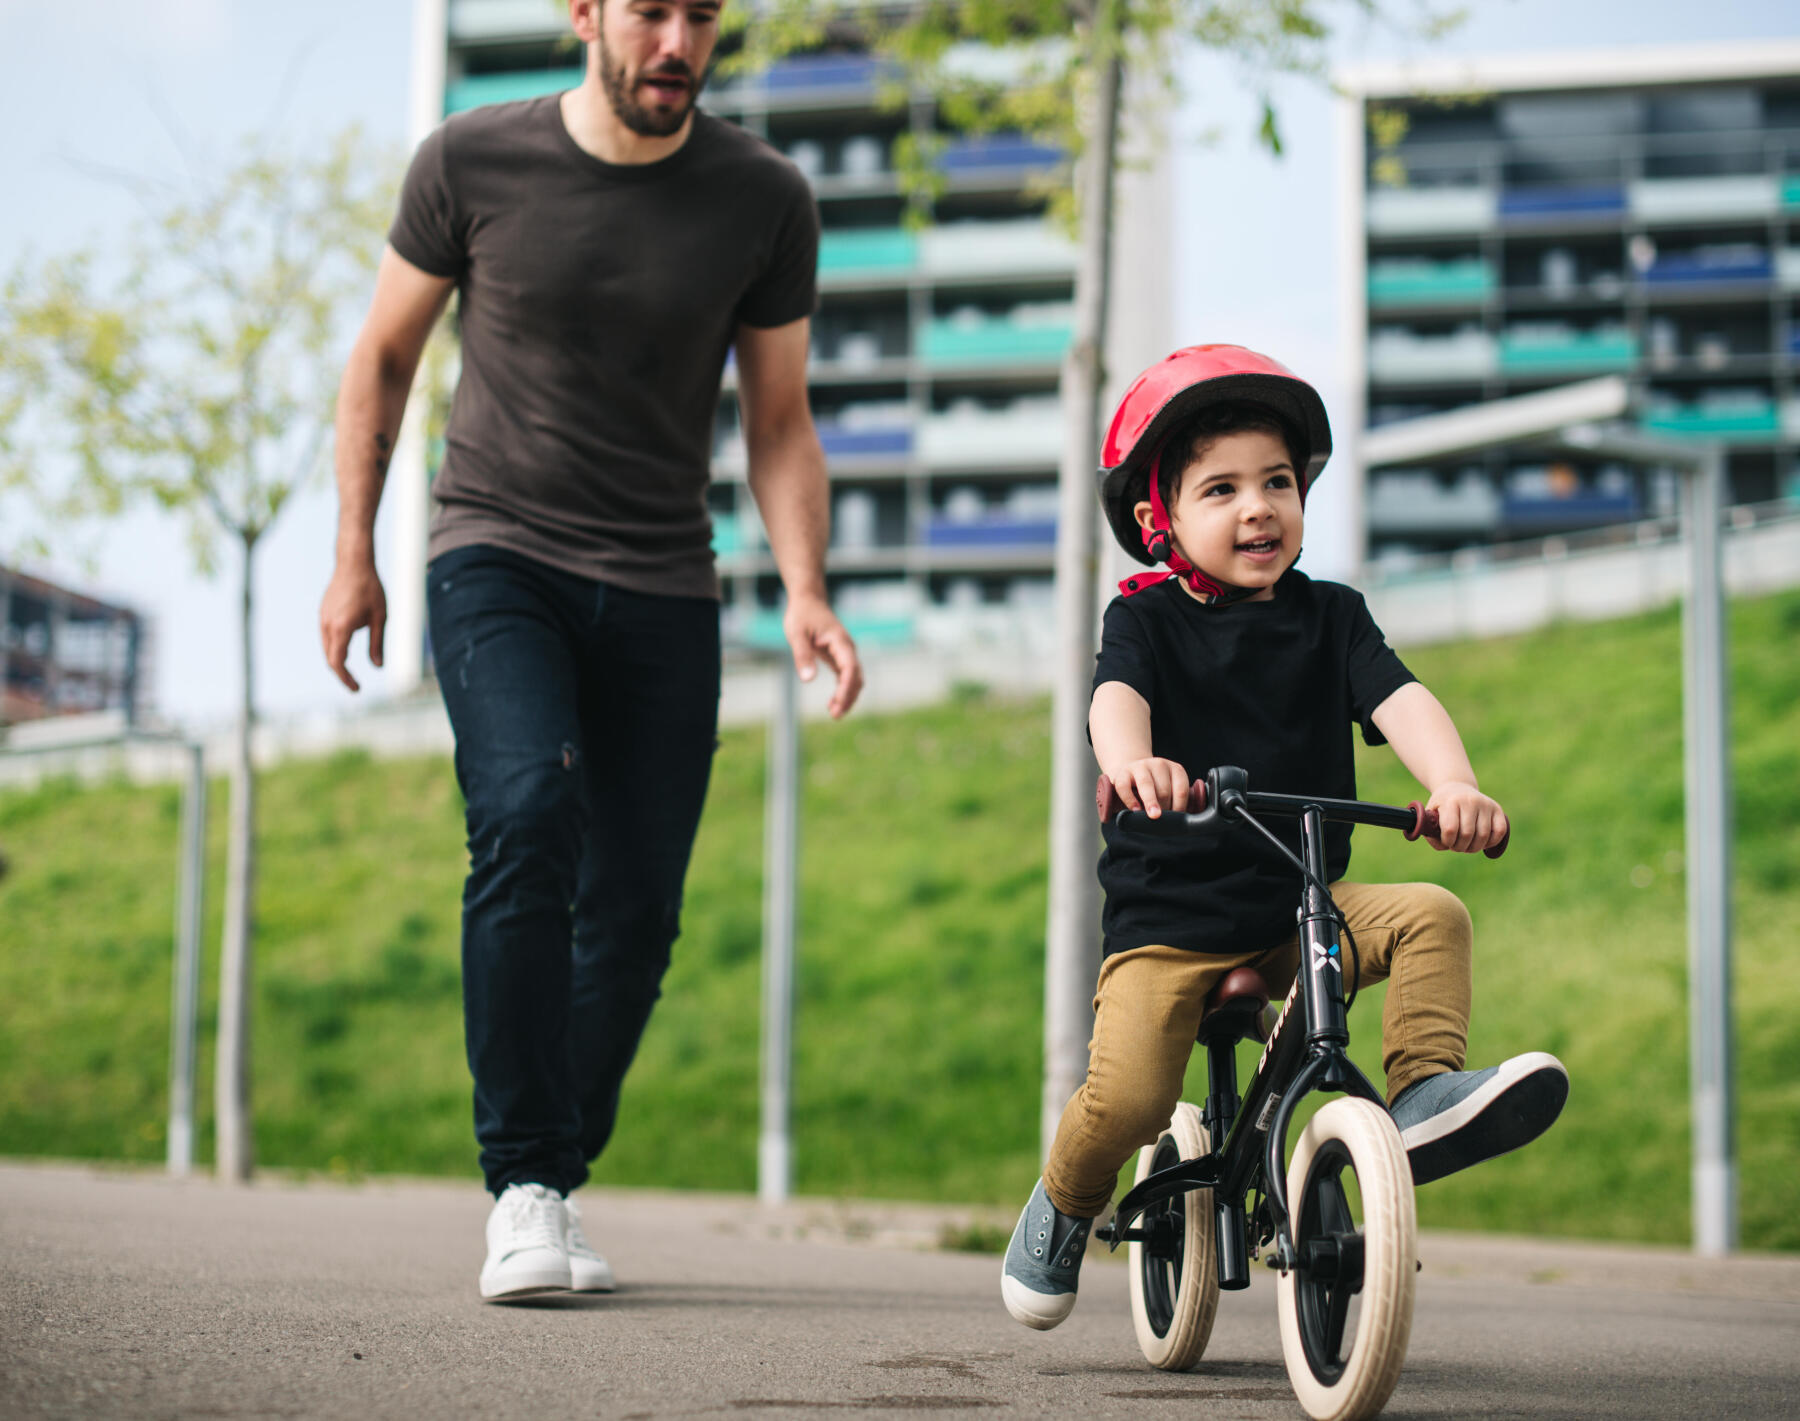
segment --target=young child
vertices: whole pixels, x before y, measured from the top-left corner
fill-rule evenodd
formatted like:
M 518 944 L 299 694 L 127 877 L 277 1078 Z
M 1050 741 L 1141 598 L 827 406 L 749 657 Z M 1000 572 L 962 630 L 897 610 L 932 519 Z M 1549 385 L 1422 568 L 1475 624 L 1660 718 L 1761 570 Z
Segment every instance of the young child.
M 1088 725 L 1096 758 L 1126 804 L 1154 816 L 1186 808 L 1190 781 L 1215 765 L 1243 766 L 1256 790 L 1355 798 L 1352 723 L 1372 746 L 1388 742 L 1428 792 L 1441 827 L 1433 847 L 1475 853 L 1504 839 L 1508 822 L 1499 804 L 1482 792 L 1450 715 L 1389 649 L 1357 591 L 1299 573 L 1304 499 L 1331 451 L 1329 425 L 1319 395 L 1275 361 L 1233 345 L 1182 349 L 1140 376 L 1125 396 L 1108 433 L 1100 494 L 1116 538 L 1139 560 L 1171 569 L 1129 577 L 1106 612 Z M 1073 1309 L 1084 1246 L 1126 1160 L 1168 1127 L 1208 992 L 1233 967 L 1256 963 L 1276 992 L 1286 992 L 1298 968 L 1294 868 L 1251 833 L 1222 833 L 1216 842 L 1134 835 L 1108 827 L 1101 865 L 1105 939 L 1087 1081 L 1066 1106 L 1045 1170 L 1016 1226 L 1003 1267 L 1003 1295 L 1010 1314 L 1030 1328 L 1054 1328 Z M 1382 1038 L 1390 1106 L 1420 1184 L 1522 1145 L 1549 1128 L 1567 1096 L 1567 1074 L 1555 1057 L 1538 1051 L 1474 1072 L 1463 1070 L 1470 1008 L 1471 922 L 1461 902 L 1434 884 L 1367 885 L 1347 881 L 1350 826 L 1328 826 L 1328 881 L 1360 949 L 1360 986 L 1388 979 Z

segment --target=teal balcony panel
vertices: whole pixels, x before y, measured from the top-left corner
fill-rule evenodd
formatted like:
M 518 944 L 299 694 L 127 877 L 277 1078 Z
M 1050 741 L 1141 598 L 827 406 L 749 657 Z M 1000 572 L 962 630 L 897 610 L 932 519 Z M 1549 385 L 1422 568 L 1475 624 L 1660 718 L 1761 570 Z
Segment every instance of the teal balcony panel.
M 531 70 L 475 75 L 452 82 L 446 88 L 444 108 L 446 116 L 480 106 L 532 98 L 577 87 L 583 80 L 583 71 L 578 65 L 550 70 Z
M 821 235 L 818 270 L 823 275 L 909 274 L 915 268 L 918 254 L 915 233 L 897 228 L 864 229 L 825 230 Z
M 949 320 L 932 320 L 922 326 L 916 348 L 921 359 L 931 364 L 1000 363 L 1011 361 L 1040 361 L 1060 360 L 1072 340 L 1072 328 L 1066 324 L 1019 325 L 1001 318 L 977 323 Z
M 1782 205 L 1785 210 L 1800 210 L 1800 175 L 1787 175 L 1782 182 Z
M 711 546 L 716 555 L 727 556 L 744 551 L 746 547 L 745 531 L 740 518 L 736 514 L 720 513 L 713 516 Z
M 917 638 L 917 618 L 911 614 L 903 613 L 884 614 L 866 613 L 849 613 L 842 618 L 844 626 L 859 647 L 895 647 L 908 645 Z
M 1371 266 L 1368 278 L 1368 298 L 1371 305 L 1386 307 L 1458 303 L 1478 304 L 1492 293 L 1496 285 L 1491 265 L 1482 258 L 1449 261 L 1395 260 L 1377 262 Z
M 1710 409 L 1703 406 L 1671 406 L 1652 411 L 1643 421 L 1645 429 L 1655 433 L 1700 438 L 1753 441 L 1774 437 L 1780 433 L 1781 423 L 1776 406 L 1771 401 L 1760 404 L 1749 403 Z
M 1504 373 L 1568 372 L 1573 373 L 1604 373 L 1631 370 L 1637 362 L 1639 351 L 1637 338 L 1625 330 L 1548 336 L 1502 333 L 1499 346 L 1499 368 Z

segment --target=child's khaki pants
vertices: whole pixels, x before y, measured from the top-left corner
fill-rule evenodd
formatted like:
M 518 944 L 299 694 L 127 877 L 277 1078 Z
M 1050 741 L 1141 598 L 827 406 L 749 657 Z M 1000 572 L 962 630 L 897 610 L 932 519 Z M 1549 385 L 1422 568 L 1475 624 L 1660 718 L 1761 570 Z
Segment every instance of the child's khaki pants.
M 1146 946 L 1108 956 L 1100 970 L 1095 1000 L 1096 1020 L 1086 1081 L 1065 1108 L 1043 1178 L 1056 1209 L 1077 1217 L 1097 1217 L 1110 1200 L 1120 1168 L 1136 1149 L 1154 1141 L 1166 1127 L 1179 1098 L 1206 995 L 1229 970 L 1246 964 L 1257 966 L 1279 998 L 1290 988 L 1298 967 L 1298 935 L 1270 951 L 1232 955 L 1202 954 L 1167 946 Z M 1464 1065 L 1471 996 L 1471 926 L 1467 911 L 1454 895 L 1433 884 L 1365 885 L 1340 880 L 1331 893 L 1356 937 L 1363 986 L 1391 978 L 1383 1016 L 1383 1059 L 1390 1101 L 1410 1084 Z M 1346 950 L 1346 978 L 1354 976 Z

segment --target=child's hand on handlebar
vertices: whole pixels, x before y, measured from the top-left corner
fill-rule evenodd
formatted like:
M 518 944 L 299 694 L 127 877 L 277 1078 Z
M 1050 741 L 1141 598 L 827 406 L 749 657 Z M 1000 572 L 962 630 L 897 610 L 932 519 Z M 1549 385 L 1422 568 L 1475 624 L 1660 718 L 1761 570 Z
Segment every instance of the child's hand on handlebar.
M 1509 826 L 1506 815 L 1497 802 L 1471 785 L 1464 783 L 1450 783 L 1439 786 L 1431 795 L 1426 807 L 1437 814 L 1440 834 L 1427 840 L 1435 849 L 1471 853 L 1491 848 L 1506 838 Z
M 1190 778 L 1180 763 L 1164 758 L 1146 757 L 1109 769 L 1107 775 L 1127 808 L 1144 810 L 1150 818 L 1159 818 L 1164 808 L 1179 812 L 1187 809 L 1190 797 Z

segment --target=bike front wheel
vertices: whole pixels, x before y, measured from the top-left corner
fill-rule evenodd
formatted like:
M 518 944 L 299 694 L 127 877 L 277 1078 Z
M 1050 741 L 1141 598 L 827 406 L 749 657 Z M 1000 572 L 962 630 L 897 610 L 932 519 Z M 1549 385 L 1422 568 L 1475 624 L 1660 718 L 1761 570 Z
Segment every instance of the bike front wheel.
M 1278 1291 L 1281 1335 L 1288 1374 L 1304 1410 L 1316 1421 L 1359 1421 L 1382 1410 L 1398 1381 L 1408 1344 L 1416 1290 L 1417 1236 L 1415 1204 L 1407 1156 L 1397 1128 L 1387 1112 L 1364 1098 L 1341 1098 L 1323 1105 L 1303 1131 L 1287 1175 L 1289 1222 L 1300 1266 L 1281 1275 Z
M 1157 1368 L 1187 1372 L 1198 1363 L 1210 1338 L 1219 1300 L 1212 1189 L 1190 1191 L 1153 1205 L 1138 1222 L 1145 1239 L 1128 1244 L 1130 1298 L 1135 1332 L 1144 1357 Z M 1155 1143 L 1140 1149 L 1135 1179 L 1140 1181 L 1153 1172 L 1210 1152 L 1207 1132 L 1195 1105 L 1184 1102 L 1177 1105 L 1168 1128 Z

